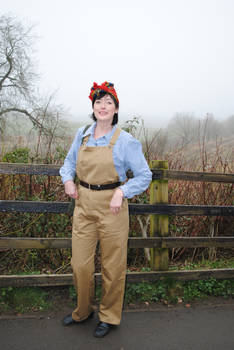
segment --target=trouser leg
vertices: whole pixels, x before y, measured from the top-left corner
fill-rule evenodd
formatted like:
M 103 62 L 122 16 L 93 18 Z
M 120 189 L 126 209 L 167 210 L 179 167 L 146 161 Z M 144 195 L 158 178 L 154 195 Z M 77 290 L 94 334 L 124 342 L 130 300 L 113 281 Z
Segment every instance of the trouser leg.
M 94 288 L 94 258 L 97 242 L 97 231 L 95 222 L 87 218 L 82 212 L 82 208 L 75 208 L 73 219 L 72 246 L 72 256 L 71 263 L 73 270 L 73 275 L 74 283 L 77 293 L 77 308 L 73 311 L 72 316 L 74 320 L 79 321 L 86 319 L 93 310 Z
M 101 321 L 116 325 L 120 324 L 121 318 L 125 286 L 126 269 L 127 261 L 127 253 L 128 231 L 129 227 L 128 220 L 128 211 L 126 210 L 119 216 L 109 218 L 113 223 L 109 226 L 110 231 L 107 224 L 105 224 L 105 231 L 100 234 L 101 259 L 102 263 L 102 295 L 99 312 L 99 317 Z

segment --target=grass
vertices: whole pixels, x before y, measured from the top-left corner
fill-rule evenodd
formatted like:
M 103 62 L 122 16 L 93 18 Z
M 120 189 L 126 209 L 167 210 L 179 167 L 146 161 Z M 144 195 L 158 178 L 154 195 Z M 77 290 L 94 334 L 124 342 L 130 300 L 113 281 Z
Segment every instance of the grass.
M 137 302 L 137 301 L 153 303 L 157 302 L 170 303 L 186 302 L 190 302 L 194 300 L 200 300 L 211 296 L 228 298 L 229 297 L 234 297 L 234 280 L 218 280 L 211 278 L 207 280 L 189 281 L 178 281 L 171 279 L 167 279 L 153 283 L 141 283 L 128 285 L 126 289 L 125 299 L 127 303 Z
M 164 304 L 185 302 L 186 303 L 196 300 L 212 297 L 234 297 L 234 280 L 218 280 L 211 278 L 206 280 L 190 281 L 179 281 L 169 278 L 152 283 L 132 283 L 126 285 L 125 296 L 125 305 L 132 303 L 142 303 L 140 302 L 154 303 L 163 302 Z M 30 312 L 52 310 L 58 305 L 74 306 L 77 298 L 75 288 L 72 286 L 60 288 L 56 287 L 50 288 L 29 287 L 23 288 L 17 288 L 9 287 L 0 289 L 0 313 L 8 312 L 25 313 Z M 226 260 L 211 261 L 203 259 L 202 261 L 194 263 L 190 262 L 171 266 L 169 270 L 182 270 L 221 268 L 234 268 L 234 258 Z M 101 286 L 96 286 L 96 301 L 99 302 L 101 297 Z M 149 267 L 142 267 L 140 271 L 150 271 Z
M 0 293 L 1 299 L 0 308 L 1 314 L 7 311 L 12 310 L 17 313 L 23 313 L 35 311 L 42 311 L 50 309 L 52 306 L 52 302 L 48 300 L 48 293 L 40 288 L 36 287 L 18 288 L 9 287 L 7 288 L 1 288 Z
M 150 304 L 155 303 L 162 303 L 166 304 L 175 303 L 187 303 L 196 300 L 200 300 L 211 297 L 221 297 L 225 298 L 234 297 L 234 280 L 218 280 L 211 278 L 207 280 L 189 281 L 178 281 L 171 279 L 166 279 L 152 283 L 131 283 L 126 286 L 125 297 L 125 305 L 133 303 L 140 303 L 145 302 Z M 76 293 L 74 287 L 72 286 L 64 288 L 62 292 L 55 292 L 55 288 L 50 288 L 46 290 L 38 287 L 16 288 L 9 287 L 0 289 L 1 302 L 0 303 L 0 313 L 3 314 L 9 312 L 13 312 L 19 314 L 33 312 L 52 310 L 63 304 L 65 306 L 74 307 L 76 303 Z M 101 287 L 97 285 L 96 292 L 96 302 L 100 302 L 101 292 Z M 66 295 L 64 297 L 64 290 Z

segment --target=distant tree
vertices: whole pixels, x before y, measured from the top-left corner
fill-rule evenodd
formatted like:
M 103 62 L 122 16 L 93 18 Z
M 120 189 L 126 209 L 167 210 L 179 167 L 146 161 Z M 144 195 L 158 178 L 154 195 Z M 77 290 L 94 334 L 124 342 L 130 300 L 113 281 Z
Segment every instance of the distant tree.
M 170 121 L 167 128 L 170 138 L 170 139 L 174 139 L 175 143 L 176 142 L 180 141 L 183 145 L 188 144 L 196 140 L 197 140 L 198 134 L 199 121 L 197 118 L 190 114 L 186 113 L 177 113 Z
M 225 133 L 226 136 L 230 136 L 234 137 L 234 115 L 232 115 L 228 117 L 223 123 L 223 125 Z
M 187 145 L 198 141 L 202 139 L 209 141 L 215 140 L 216 138 L 221 136 L 225 136 L 225 132 L 223 123 L 219 122 L 212 114 L 208 113 L 202 118 L 197 118 L 192 115 L 184 113 L 177 113 L 170 121 L 167 128 L 169 135 L 169 140 L 175 143 L 179 142 L 183 145 Z
M 220 122 L 216 120 L 212 114 L 207 113 L 203 120 L 201 120 L 201 126 L 202 136 L 205 137 L 206 141 L 209 141 L 217 139 L 215 138 L 223 135 L 223 126 Z

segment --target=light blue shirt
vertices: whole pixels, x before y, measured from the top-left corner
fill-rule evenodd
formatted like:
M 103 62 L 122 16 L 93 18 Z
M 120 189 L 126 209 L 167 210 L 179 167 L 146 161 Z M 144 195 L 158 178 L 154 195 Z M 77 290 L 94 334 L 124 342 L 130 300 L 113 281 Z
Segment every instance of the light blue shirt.
M 130 170 L 133 172 L 134 178 L 129 179 L 124 185 L 120 186 L 126 198 L 131 198 L 135 195 L 142 193 L 149 185 L 152 179 L 152 175 L 142 151 L 142 147 L 141 143 L 128 133 L 122 130 L 113 148 L 113 160 L 115 168 L 119 176 L 120 182 L 124 182 L 127 178 L 126 175 L 126 171 Z M 64 183 L 69 180 L 73 180 L 75 176 L 78 153 L 83 137 L 90 135 L 86 146 L 108 146 L 117 126 L 115 125 L 109 133 L 97 139 L 94 138 L 94 134 L 96 123 L 93 123 L 83 135 L 83 133 L 85 126 L 78 129 L 78 130 L 70 149 L 60 170 L 60 174 Z

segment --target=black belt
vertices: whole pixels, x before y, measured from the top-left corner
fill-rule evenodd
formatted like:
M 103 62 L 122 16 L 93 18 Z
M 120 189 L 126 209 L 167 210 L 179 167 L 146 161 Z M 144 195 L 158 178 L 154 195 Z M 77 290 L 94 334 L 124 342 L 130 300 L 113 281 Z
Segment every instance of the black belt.
M 95 185 L 89 184 L 85 182 L 80 180 L 80 185 L 82 185 L 82 186 L 92 190 L 104 190 L 113 189 L 119 186 L 120 186 L 121 182 L 112 183 L 100 185 Z

